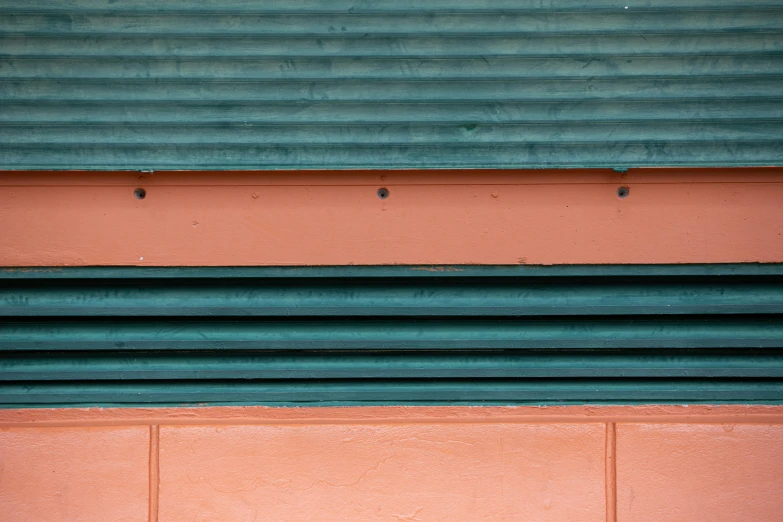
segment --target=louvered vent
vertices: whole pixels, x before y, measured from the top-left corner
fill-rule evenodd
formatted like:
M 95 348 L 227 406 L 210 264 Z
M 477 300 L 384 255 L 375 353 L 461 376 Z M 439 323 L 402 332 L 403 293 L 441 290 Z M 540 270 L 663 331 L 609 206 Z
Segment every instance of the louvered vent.
M 779 265 L 705 266 L 525 267 L 223 268 L 3 270 L 0 274 L 0 401 L 3 406 L 154 404 L 482 404 L 783 402 L 783 268 Z

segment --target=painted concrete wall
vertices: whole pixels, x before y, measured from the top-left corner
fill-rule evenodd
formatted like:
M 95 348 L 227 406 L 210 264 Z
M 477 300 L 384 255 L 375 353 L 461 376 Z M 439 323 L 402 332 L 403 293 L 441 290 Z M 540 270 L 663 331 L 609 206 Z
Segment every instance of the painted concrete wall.
M 8 410 L 0 412 L 0 512 L 3 520 L 188 521 L 214 520 L 315 521 L 568 520 L 591 521 L 778 521 L 783 510 L 783 407 L 725 406 L 655 407 L 445 408 L 243 408 L 44 410 Z

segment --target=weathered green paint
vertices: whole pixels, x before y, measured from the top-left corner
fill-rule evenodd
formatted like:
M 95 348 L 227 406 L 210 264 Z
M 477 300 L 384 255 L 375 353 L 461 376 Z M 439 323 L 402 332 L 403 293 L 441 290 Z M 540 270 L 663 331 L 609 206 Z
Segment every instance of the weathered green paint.
M 550 380 L 538 382 L 491 380 L 433 381 L 405 380 L 400 382 L 336 382 L 327 384 L 314 382 L 219 382 L 187 383 L 176 382 L 142 383 L 82 383 L 71 385 L 42 383 L 0 384 L 0 403 L 13 406 L 114 405 L 177 404 L 242 404 L 303 405 L 443 404 L 542 404 L 607 402 L 616 403 L 732 403 L 783 403 L 783 382 L 762 380 L 704 381 L 618 380 L 588 381 Z
M 210 281 L 150 281 L 142 286 L 114 280 L 99 285 L 93 280 L 80 284 L 51 284 L 44 288 L 34 284 L 6 284 L 0 288 L 0 315 L 17 316 L 251 316 L 449 316 L 482 315 L 511 316 L 701 314 L 783 313 L 783 285 L 772 285 L 766 280 L 728 284 L 719 280 L 681 280 L 660 278 L 654 286 L 642 278 L 588 279 L 567 278 L 542 282 L 518 278 L 425 280 L 389 277 L 384 279 L 340 278 L 319 281 L 247 280 L 234 281 L 229 284 L 218 279 Z
M 0 169 L 219 169 L 496 168 L 780 165 L 783 160 L 783 105 L 779 87 L 783 80 L 783 5 L 775 0 L 593 1 L 482 0 L 358 1 L 309 0 L 305 2 L 232 0 L 199 2 L 80 0 L 63 2 L 0 0 Z
M 711 352 L 683 354 L 674 349 L 657 355 L 584 352 L 551 353 L 473 352 L 410 354 L 375 353 L 362 355 L 333 353 L 326 355 L 241 355 L 221 353 L 192 354 L 187 357 L 144 353 L 130 357 L 126 354 L 82 354 L 78 357 L 47 354 L 44 358 L 39 355 L 7 356 L 0 358 L 0 381 L 86 381 L 247 380 L 422 379 L 525 379 L 578 378 L 604 379 L 627 378 L 686 378 L 783 379 L 783 359 L 779 350 L 750 350 L 744 355 L 715 355 Z
M 406 351 L 500 349 L 506 350 L 573 349 L 745 348 L 783 348 L 783 322 L 779 316 L 739 316 L 705 319 L 675 316 L 636 318 L 476 318 L 362 318 L 350 320 L 343 316 L 318 319 L 282 319 L 236 318 L 217 320 L 206 317 L 175 321 L 164 319 L 93 319 L 85 320 L 41 318 L 34 321 L 6 320 L 0 327 L 0 352 L 16 352 L 32 350 L 74 351 L 199 350 L 255 350 L 278 351 L 301 350 L 356 350 L 360 351 L 399 350 Z
M 734 265 L 503 267 L 117 268 L 4 269 L 0 271 L 0 407 L 35 406 L 165 404 L 562 404 L 566 403 L 723 402 L 783 403 L 783 265 Z

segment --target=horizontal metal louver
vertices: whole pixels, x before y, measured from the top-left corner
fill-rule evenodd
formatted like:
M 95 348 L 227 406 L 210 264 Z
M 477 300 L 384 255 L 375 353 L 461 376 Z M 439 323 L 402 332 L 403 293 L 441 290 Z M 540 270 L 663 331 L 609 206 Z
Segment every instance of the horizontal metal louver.
M 687 265 L 683 266 L 237 268 L 121 268 L 5 269 L 0 272 L 0 406 L 93 404 L 493 404 L 746 402 L 783 403 L 783 265 Z
M 783 164 L 783 4 L 777 0 L 622 0 L 422 0 L 418 1 L 342 0 L 225 0 L 221 1 L 77 0 L 70 2 L 0 0 L 0 169 L 256 169 L 629 167 L 644 166 L 738 166 Z

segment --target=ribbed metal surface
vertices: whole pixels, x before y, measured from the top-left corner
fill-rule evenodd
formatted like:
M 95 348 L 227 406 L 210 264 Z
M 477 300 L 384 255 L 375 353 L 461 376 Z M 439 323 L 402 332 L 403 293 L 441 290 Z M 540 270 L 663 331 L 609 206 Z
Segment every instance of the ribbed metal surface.
M 28 405 L 121 404 L 496 404 L 722 402 L 783 403 L 783 265 L 548 267 L 176 268 L 170 269 L 120 268 L 0 270 L 0 406 Z
M 657 1 L 641 0 L 430 0 L 390 2 L 377 0 L 157 1 L 76 0 L 69 2 L 0 0 L 0 169 L 191 169 L 628 167 L 662 165 L 783 165 L 783 4 L 776 0 Z

